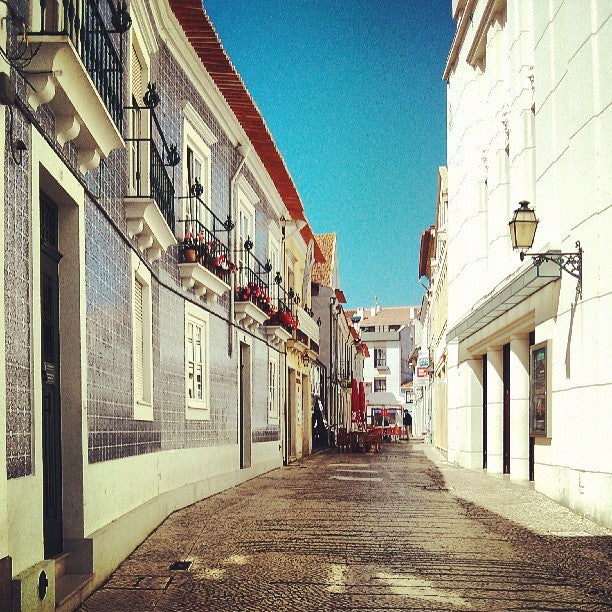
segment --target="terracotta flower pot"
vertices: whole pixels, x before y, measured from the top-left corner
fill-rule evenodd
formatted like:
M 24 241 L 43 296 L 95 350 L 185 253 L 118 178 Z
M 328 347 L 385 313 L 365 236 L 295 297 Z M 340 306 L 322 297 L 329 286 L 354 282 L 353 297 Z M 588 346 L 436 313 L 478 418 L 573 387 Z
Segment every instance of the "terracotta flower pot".
M 197 260 L 197 253 L 196 249 L 194 249 L 188 248 L 183 251 L 183 258 L 186 263 L 195 263 Z

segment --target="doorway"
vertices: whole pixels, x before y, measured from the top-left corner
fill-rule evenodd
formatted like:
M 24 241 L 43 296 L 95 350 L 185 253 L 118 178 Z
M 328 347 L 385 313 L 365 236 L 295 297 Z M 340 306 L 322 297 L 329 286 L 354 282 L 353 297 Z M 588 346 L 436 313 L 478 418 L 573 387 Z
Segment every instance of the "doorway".
M 510 343 L 503 345 L 503 457 L 502 474 L 510 474 Z
M 42 191 L 40 197 L 40 272 L 42 367 L 42 435 L 43 495 L 43 530 L 45 558 L 49 558 L 63 551 L 62 494 L 61 406 L 60 377 L 60 304 L 58 266 L 62 256 L 58 249 L 58 238 L 59 232 L 57 204 Z
M 290 367 L 288 371 L 287 411 L 286 426 L 287 452 L 289 461 L 297 457 L 296 440 L 295 432 L 296 424 L 296 392 L 297 382 L 296 371 Z
M 240 343 L 240 385 L 239 418 L 240 468 L 242 469 L 251 467 L 251 452 L 252 434 L 251 415 L 252 409 L 251 368 L 251 347 L 244 343 Z
M 482 465 L 483 469 L 487 469 L 487 360 L 487 356 L 485 353 L 482 358 L 482 366 L 483 370 L 482 383 L 482 428 L 483 426 L 482 435 Z
M 529 450 L 528 463 L 529 481 L 534 481 L 535 477 L 535 437 L 531 436 L 529 438 Z M 530 354 L 531 356 L 531 348 L 535 343 L 535 331 L 531 331 L 529 335 Z M 528 401 L 531 401 L 530 397 Z

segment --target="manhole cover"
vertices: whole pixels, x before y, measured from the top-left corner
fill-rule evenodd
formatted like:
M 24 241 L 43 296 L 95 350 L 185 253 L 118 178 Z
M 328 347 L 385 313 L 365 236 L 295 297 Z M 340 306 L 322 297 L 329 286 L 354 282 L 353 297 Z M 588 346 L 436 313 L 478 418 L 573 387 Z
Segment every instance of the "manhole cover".
M 170 570 L 187 570 L 191 567 L 192 561 L 174 561 L 170 566 Z

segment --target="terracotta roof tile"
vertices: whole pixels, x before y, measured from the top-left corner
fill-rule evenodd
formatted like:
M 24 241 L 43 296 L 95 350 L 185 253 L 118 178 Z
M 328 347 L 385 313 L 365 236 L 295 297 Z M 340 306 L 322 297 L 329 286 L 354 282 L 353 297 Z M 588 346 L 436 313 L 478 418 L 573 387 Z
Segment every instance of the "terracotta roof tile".
M 382 308 L 375 316 L 370 316 L 370 309 L 364 309 L 364 317 L 360 325 L 377 325 L 400 324 L 408 324 L 412 318 L 410 316 L 411 308 L 413 308 L 415 317 L 417 316 L 419 308 L 415 307 L 389 307 L 390 308 Z
M 329 233 L 327 234 L 319 234 L 315 236 L 315 241 L 319 245 L 324 261 L 314 263 L 311 275 L 312 282 L 327 286 L 331 286 L 331 277 L 334 263 L 333 259 L 336 246 L 336 233 Z

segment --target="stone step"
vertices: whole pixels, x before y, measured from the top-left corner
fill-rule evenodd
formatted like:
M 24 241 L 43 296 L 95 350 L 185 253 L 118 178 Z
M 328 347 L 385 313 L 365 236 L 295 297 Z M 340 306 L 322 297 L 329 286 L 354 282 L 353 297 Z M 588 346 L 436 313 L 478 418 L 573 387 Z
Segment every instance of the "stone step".
M 56 582 L 56 588 L 55 605 L 56 609 L 62 612 L 69 612 L 76 609 L 91 593 L 94 588 L 93 582 L 94 574 L 63 574 Z

